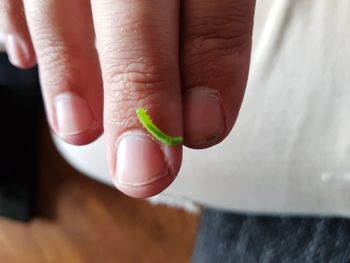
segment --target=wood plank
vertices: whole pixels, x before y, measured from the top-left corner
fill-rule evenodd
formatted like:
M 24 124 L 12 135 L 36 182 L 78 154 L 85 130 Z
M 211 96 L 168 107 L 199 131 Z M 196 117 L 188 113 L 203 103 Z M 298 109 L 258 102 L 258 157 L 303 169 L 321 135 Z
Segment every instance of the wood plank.
M 71 263 L 90 262 L 146 262 L 190 262 L 198 221 L 198 216 L 176 209 L 163 206 L 154 206 L 145 201 L 132 199 L 123 195 L 116 190 L 89 179 L 70 167 L 57 152 L 51 141 L 45 125 L 41 141 L 41 157 L 38 165 L 40 175 L 37 192 L 38 208 L 38 217 L 25 224 L 5 219 L 0 219 L 0 262 L 10 263 L 65 262 Z

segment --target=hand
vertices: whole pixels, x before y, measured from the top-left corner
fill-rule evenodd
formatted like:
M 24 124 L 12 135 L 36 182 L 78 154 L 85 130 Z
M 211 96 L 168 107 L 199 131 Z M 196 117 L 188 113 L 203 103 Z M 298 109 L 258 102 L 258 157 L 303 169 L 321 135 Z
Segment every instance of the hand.
M 165 189 L 174 179 L 180 168 L 182 156 L 182 146 L 166 146 L 153 139 L 141 126 L 134 111 L 140 107 L 145 107 L 156 125 L 167 134 L 174 136 L 184 136 L 184 145 L 198 149 L 210 147 L 220 142 L 228 135 L 236 120 L 245 90 L 249 67 L 255 0 L 185 0 L 181 1 L 169 0 L 54 0 L 0 0 L 0 29 L 5 35 L 6 48 L 11 62 L 21 68 L 32 67 L 38 61 L 42 88 L 48 120 L 54 132 L 66 142 L 78 145 L 91 143 L 105 131 L 109 168 L 118 189 L 131 196 L 142 198 L 154 195 Z

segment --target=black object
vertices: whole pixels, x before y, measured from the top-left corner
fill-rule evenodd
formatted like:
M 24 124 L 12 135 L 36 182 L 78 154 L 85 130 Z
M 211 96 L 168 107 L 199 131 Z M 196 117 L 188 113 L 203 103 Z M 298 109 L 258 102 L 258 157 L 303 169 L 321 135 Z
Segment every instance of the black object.
M 345 263 L 350 262 L 350 221 L 345 219 L 323 218 L 273 217 L 264 216 L 242 215 L 212 210 L 206 210 L 203 211 L 195 248 L 194 253 L 192 258 L 194 263 L 211 263 L 215 262 L 222 263 L 230 262 L 241 263 L 253 263 L 257 262 L 262 263 L 296 263 L 311 262 L 324 263 L 322 262 Z
M 9 63 L 6 54 L 0 53 L 0 136 L 1 140 L 0 153 L 0 216 L 4 216 L 24 221 L 29 220 L 32 214 L 33 206 L 35 181 L 37 172 L 36 171 L 38 128 L 39 115 L 41 108 L 41 100 L 37 69 L 21 70 L 14 67 Z

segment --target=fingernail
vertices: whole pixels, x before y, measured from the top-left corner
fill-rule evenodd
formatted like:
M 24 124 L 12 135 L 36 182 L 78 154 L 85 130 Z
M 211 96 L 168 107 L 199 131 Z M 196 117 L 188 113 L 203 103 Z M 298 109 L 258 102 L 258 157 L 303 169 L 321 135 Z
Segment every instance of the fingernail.
M 7 35 L 4 40 L 5 40 L 4 43 L 9 60 L 14 66 L 19 67 L 26 65 L 32 62 L 32 58 L 29 50 L 24 42 L 12 35 Z
M 90 108 L 87 102 L 82 98 L 74 95 L 68 94 L 64 94 L 56 97 L 56 111 L 57 131 L 59 135 L 63 136 L 67 136 L 74 135 L 82 133 L 91 129 L 96 125 L 96 121 Z
M 115 179 L 115 184 L 136 187 L 147 185 L 169 175 L 170 171 L 165 161 L 164 155 L 158 144 L 151 137 L 141 133 L 131 132 L 122 136 L 117 145 L 117 155 Z
M 184 106 L 185 114 L 184 118 L 185 124 L 184 130 L 186 142 L 191 146 L 204 146 L 216 141 L 222 134 L 224 130 L 224 117 L 220 98 L 218 92 L 208 88 L 194 88 L 187 91 L 184 100 Z

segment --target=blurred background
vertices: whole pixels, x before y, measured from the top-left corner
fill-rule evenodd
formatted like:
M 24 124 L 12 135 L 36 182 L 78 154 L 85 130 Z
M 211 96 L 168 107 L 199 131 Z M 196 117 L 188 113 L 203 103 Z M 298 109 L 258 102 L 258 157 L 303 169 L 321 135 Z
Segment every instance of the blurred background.
M 37 69 L 27 70 L 20 70 L 10 65 L 6 55 L 0 53 L 0 113 L 2 122 L 0 132 L 2 140 L 1 146 L 0 171 L 0 263 L 17 262 L 35 263 L 42 262 L 190 262 L 198 223 L 198 215 L 162 205 L 153 205 L 143 200 L 137 200 L 129 198 L 112 188 L 92 180 L 73 169 L 59 154 L 53 144 L 45 118 L 37 75 Z

